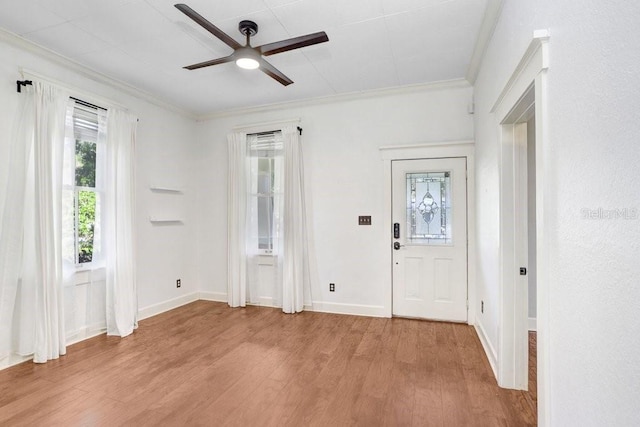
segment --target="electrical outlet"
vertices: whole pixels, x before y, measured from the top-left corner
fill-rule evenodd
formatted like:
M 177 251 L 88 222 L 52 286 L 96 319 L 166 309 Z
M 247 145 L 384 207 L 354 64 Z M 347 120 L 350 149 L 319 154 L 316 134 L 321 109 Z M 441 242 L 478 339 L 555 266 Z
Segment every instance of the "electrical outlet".
M 330 283 L 329 286 L 329 291 L 331 292 L 335 292 L 335 285 L 334 283 Z
M 179 288 L 181 287 L 181 279 L 177 279 L 176 282 L 176 287 Z
M 481 313 L 484 313 L 484 301 L 481 300 Z

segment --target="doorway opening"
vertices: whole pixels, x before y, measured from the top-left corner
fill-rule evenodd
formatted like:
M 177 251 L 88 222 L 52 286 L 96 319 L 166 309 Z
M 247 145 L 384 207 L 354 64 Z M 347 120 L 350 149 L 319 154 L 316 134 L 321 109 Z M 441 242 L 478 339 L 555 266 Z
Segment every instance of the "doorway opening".
M 502 122 L 502 167 L 510 169 L 510 173 L 503 174 L 501 185 L 501 201 L 504 214 L 501 223 L 501 241 L 505 247 L 502 256 L 503 295 L 509 295 L 509 288 L 513 297 L 511 325 L 513 336 L 513 359 L 512 372 L 508 373 L 502 370 L 502 381 L 513 381 L 512 388 L 523 390 L 522 397 L 533 413 L 537 413 L 537 280 L 538 276 L 537 259 L 537 241 L 538 229 L 536 209 L 537 180 L 536 157 L 536 123 L 535 84 L 532 84 Z
M 520 275 L 520 267 L 528 265 L 528 246 L 514 236 L 529 237 L 528 224 L 522 222 L 523 208 L 527 206 L 526 193 L 521 192 L 527 177 L 521 173 L 526 160 L 527 121 L 534 116 L 535 140 L 535 248 L 536 340 L 536 374 L 538 422 L 542 425 L 550 425 L 548 384 L 549 350 L 548 326 L 549 322 L 547 280 L 549 259 L 546 253 L 549 203 L 545 200 L 549 183 L 546 171 L 550 156 L 548 129 L 548 107 L 549 31 L 537 30 L 522 58 L 490 111 L 496 119 L 499 143 L 500 201 L 500 257 L 498 339 L 497 364 L 497 379 L 501 387 L 522 390 L 527 390 L 529 373 L 528 360 L 529 335 L 528 300 L 529 285 L 527 275 Z

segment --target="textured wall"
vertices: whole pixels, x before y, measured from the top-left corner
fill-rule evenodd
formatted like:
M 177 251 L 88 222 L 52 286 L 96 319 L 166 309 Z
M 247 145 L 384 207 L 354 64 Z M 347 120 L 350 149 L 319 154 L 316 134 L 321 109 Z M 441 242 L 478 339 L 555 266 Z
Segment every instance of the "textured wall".
M 550 324 L 548 329 L 550 419 L 553 426 L 640 425 L 640 369 L 638 364 L 640 325 L 637 308 L 640 297 L 640 274 L 637 263 L 640 241 L 640 220 L 632 214 L 640 208 L 640 171 L 637 165 L 640 154 L 640 88 L 637 77 L 640 55 L 639 33 L 640 3 L 628 1 L 603 2 L 591 0 L 578 3 L 569 1 L 507 0 L 475 86 L 476 112 L 475 116 L 478 202 L 478 293 L 485 301 L 485 315 L 479 318 L 493 345 L 497 346 L 497 313 L 499 268 L 498 197 L 492 192 L 499 184 L 497 129 L 489 110 L 526 49 L 535 29 L 550 29 L 550 68 L 548 74 L 549 137 L 547 175 L 550 190 L 545 196 L 546 219 L 544 232 L 550 261 L 546 286 L 548 297 L 547 306 Z M 610 211 L 619 209 L 627 218 L 614 218 Z M 585 209 L 593 211 L 596 219 L 585 219 Z

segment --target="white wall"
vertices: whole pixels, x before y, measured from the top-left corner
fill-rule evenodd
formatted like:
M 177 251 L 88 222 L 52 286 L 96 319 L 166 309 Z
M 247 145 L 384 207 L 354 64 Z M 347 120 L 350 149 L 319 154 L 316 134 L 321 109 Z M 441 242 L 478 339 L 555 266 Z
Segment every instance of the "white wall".
M 399 144 L 416 144 L 432 141 L 473 140 L 473 121 L 467 110 L 471 100 L 471 88 L 465 85 L 454 88 L 428 90 L 327 103 L 319 103 L 212 119 L 200 124 L 198 131 L 199 153 L 199 209 L 200 214 L 198 242 L 200 282 L 203 291 L 222 298 L 226 293 L 227 234 L 226 223 L 227 148 L 226 135 L 239 125 L 300 118 L 303 131 L 305 174 L 312 214 L 311 225 L 316 270 L 313 278 L 315 283 L 311 291 L 315 308 L 352 313 L 382 315 L 386 291 L 390 286 L 389 245 L 384 231 L 391 225 L 382 223 L 386 201 L 383 196 L 383 165 L 378 147 Z M 357 215 L 372 215 L 372 226 L 358 226 Z M 329 292 L 329 282 L 336 284 L 336 292 Z
M 640 53 L 637 24 L 640 20 L 640 2 L 623 2 L 535 0 L 507 0 L 497 27 L 484 59 L 475 87 L 476 166 L 478 251 L 477 280 L 479 299 L 485 300 L 485 313 L 478 318 L 493 345 L 497 347 L 498 325 L 499 234 L 498 212 L 499 160 L 497 126 L 489 111 L 529 44 L 535 29 L 550 29 L 550 67 L 548 73 L 549 144 L 545 156 L 549 192 L 544 195 L 546 253 L 549 258 L 547 300 L 538 300 L 538 311 L 547 308 L 550 329 L 543 332 L 549 353 L 548 377 L 549 421 L 554 426 L 640 425 L 640 372 L 637 362 L 640 351 L 640 324 L 637 307 L 640 300 L 640 273 L 636 265 L 640 246 L 640 223 L 638 219 L 584 219 L 582 209 L 639 209 L 640 172 L 637 164 L 640 157 L 640 87 L 637 76 Z
M 138 300 L 140 309 L 148 308 L 143 314 L 151 313 L 158 304 L 162 306 L 169 300 L 195 294 L 198 290 L 196 278 L 195 246 L 193 242 L 196 233 L 194 213 L 196 200 L 193 183 L 193 164 L 198 154 L 195 148 L 195 120 L 146 101 L 133 90 L 127 92 L 88 78 L 67 62 L 2 32 L 0 36 L 0 103 L 0 172 L 0 200 L 4 199 L 9 143 L 12 127 L 18 116 L 18 106 L 21 95 L 16 92 L 16 80 L 22 80 L 19 71 L 21 67 L 63 83 L 67 86 L 98 97 L 111 100 L 127 108 L 140 117 L 136 150 L 136 233 Z M 185 217 L 185 224 L 181 226 L 152 226 L 148 219 L 149 215 L 175 212 Z M 161 183 L 183 187 L 185 191 L 183 195 L 167 195 L 151 193 L 149 183 Z M 178 278 L 182 278 L 182 287 L 177 289 L 174 282 Z M 84 301 L 83 296 L 78 296 L 78 301 Z M 82 311 L 84 307 L 77 307 L 78 312 Z

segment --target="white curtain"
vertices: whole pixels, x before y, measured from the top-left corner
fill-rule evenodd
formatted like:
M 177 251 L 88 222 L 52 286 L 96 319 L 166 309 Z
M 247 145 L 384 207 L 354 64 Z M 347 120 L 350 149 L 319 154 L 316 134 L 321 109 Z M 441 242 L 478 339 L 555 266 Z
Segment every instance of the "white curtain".
M 60 89 L 41 82 L 34 82 L 33 87 L 26 89 L 23 97 L 24 107 L 21 112 L 19 129 L 12 142 L 10 172 L 2 221 L 0 245 L 0 328 L 0 357 L 6 357 L 13 353 L 24 355 L 33 354 L 35 363 L 42 363 L 66 353 L 62 291 L 64 278 L 71 278 L 63 270 L 63 188 L 66 118 L 70 111 L 69 94 Z
M 105 191 L 102 210 L 104 229 L 102 234 L 104 251 L 103 255 L 106 274 L 106 300 L 107 334 L 124 337 L 132 333 L 137 326 L 137 296 L 135 270 L 134 224 L 135 204 L 135 185 L 134 162 L 137 121 L 136 117 L 124 111 L 109 108 L 106 123 L 106 133 L 100 130 L 98 144 L 104 147 L 106 156 L 106 171 L 100 179 L 104 182 Z M 100 140 L 106 137 L 106 144 Z
M 254 150 L 248 149 L 257 137 L 240 133 L 229 135 L 228 243 L 229 247 L 229 277 L 228 294 L 229 306 L 245 306 L 247 302 L 260 305 L 264 304 L 278 306 L 286 313 L 295 313 L 303 310 L 305 289 L 309 292 L 307 243 L 305 221 L 305 208 L 304 203 L 302 149 L 296 127 L 282 128 L 282 145 Z M 260 251 L 258 244 L 261 237 L 258 232 L 259 194 L 265 189 L 259 189 L 258 176 L 266 171 L 259 171 L 258 162 L 259 157 L 273 158 L 269 173 L 273 180 L 273 209 L 271 218 L 259 218 L 271 223 L 273 249 L 271 253 Z
M 228 221 L 228 284 L 227 295 L 229 307 L 242 307 L 246 306 L 247 282 L 247 258 L 245 241 L 247 220 L 246 210 L 248 189 L 247 170 L 248 166 L 246 137 L 246 133 L 236 133 L 228 135 Z
M 302 147 L 297 129 L 293 127 L 287 127 L 282 130 L 283 136 L 284 159 L 283 172 L 283 201 L 282 266 L 282 308 L 285 313 L 294 313 L 303 311 L 304 303 L 304 289 L 309 287 L 308 261 L 306 227 L 306 220 L 303 189 L 304 189 Z

